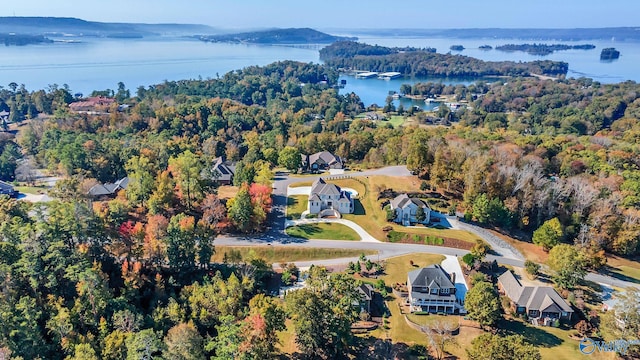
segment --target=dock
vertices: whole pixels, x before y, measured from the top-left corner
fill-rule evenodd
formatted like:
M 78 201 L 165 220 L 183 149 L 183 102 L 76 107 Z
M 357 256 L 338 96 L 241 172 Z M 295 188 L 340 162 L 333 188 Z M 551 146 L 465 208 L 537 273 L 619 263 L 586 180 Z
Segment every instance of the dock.
M 379 74 L 376 72 L 360 72 L 355 75 L 356 78 L 363 78 L 363 79 L 376 77 Z
M 400 77 L 403 75 L 399 72 L 383 72 L 385 73 L 381 73 L 378 75 L 378 79 L 387 80 L 389 80 Z

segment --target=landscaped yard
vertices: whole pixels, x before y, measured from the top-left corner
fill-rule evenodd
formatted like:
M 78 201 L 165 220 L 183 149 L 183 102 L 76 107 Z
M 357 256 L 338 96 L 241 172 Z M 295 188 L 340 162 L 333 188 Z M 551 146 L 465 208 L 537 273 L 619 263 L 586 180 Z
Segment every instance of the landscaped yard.
M 345 240 L 361 240 L 360 236 L 352 229 L 342 224 L 334 223 L 307 223 L 287 228 L 286 233 L 291 236 L 307 239 Z
M 388 319 L 389 321 L 389 330 L 379 328 L 373 331 L 370 335 L 383 339 L 388 335 L 394 342 L 402 342 L 409 345 L 416 344 L 428 346 L 429 342 L 425 334 L 409 326 L 406 321 L 398 306 L 397 301 L 391 294 L 386 303 L 391 314 Z M 408 272 L 426 266 L 434 264 L 439 264 L 445 256 L 432 254 L 416 253 L 388 259 L 386 262 L 385 273 L 382 277 L 389 288 L 393 284 L 406 282 Z M 464 349 L 470 346 L 472 340 L 484 332 L 479 329 L 467 327 L 462 327 L 459 335 L 455 336 L 456 344 L 448 345 L 446 351 L 462 359 L 467 359 L 466 354 Z M 437 319 L 447 319 L 458 324 L 459 316 L 417 315 L 408 315 L 414 320 L 425 322 L 433 321 Z M 413 266 L 410 264 L 413 260 Z
M 543 359 L 565 360 L 578 359 L 586 356 L 580 352 L 578 346 L 580 341 L 571 339 L 568 336 L 573 331 L 568 329 L 548 327 L 535 327 L 524 323 L 518 320 L 505 320 L 500 322 L 498 327 L 512 334 L 522 335 L 529 342 L 539 349 Z M 593 354 L 589 355 L 589 359 L 606 360 L 611 359 L 615 359 L 615 355 L 596 351 Z
M 212 262 L 222 262 L 225 254 L 233 250 L 239 251 L 243 258 L 257 257 L 264 259 L 267 263 L 277 264 L 285 262 L 304 261 L 343 258 L 358 257 L 363 253 L 366 255 L 375 255 L 378 251 L 370 250 L 339 249 L 319 248 L 297 247 L 269 246 L 215 246 L 215 253 L 212 258 Z
M 308 201 L 308 196 L 302 195 L 291 195 L 293 196 L 288 196 L 287 200 L 287 204 L 286 215 L 287 219 L 294 220 L 300 219 L 302 213 L 307 209 Z
M 355 209 L 353 214 L 342 214 L 343 218 L 357 223 L 378 240 L 387 241 L 387 234 L 382 229 L 386 226 L 391 226 L 394 231 L 410 234 L 419 234 L 437 237 L 458 239 L 473 244 L 479 238 L 475 235 L 465 231 L 450 229 L 439 229 L 427 227 L 413 227 L 409 228 L 392 223 L 386 221 L 386 214 L 380 205 L 382 201 L 377 199 L 379 191 L 390 188 L 398 192 L 410 191 L 412 192 L 418 190 L 421 182 L 417 177 L 368 176 L 346 179 L 327 180 L 341 187 L 351 188 L 358 191 L 358 197 L 355 201 Z M 291 187 L 311 186 L 312 182 L 302 182 L 291 185 Z

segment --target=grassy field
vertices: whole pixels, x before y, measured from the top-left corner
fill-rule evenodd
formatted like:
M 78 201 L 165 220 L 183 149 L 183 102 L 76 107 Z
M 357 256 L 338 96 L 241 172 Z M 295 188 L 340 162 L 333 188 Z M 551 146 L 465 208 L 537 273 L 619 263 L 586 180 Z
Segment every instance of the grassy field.
M 243 258 L 254 257 L 258 257 L 263 259 L 269 263 L 278 264 L 283 262 L 304 261 L 356 257 L 360 256 L 363 252 L 366 255 L 375 255 L 378 251 L 369 250 L 365 251 L 361 250 L 347 249 L 312 248 L 300 247 L 266 246 L 215 246 L 215 253 L 212 258 L 212 262 L 222 262 L 224 258 L 224 254 L 234 250 L 239 251 Z
M 405 121 L 405 117 L 403 116 L 393 115 L 395 116 L 392 116 L 385 122 L 382 123 L 387 123 L 391 124 L 394 128 L 396 128 L 403 125 Z
M 498 327 L 505 330 L 510 333 L 524 336 L 527 341 L 531 343 L 540 350 L 543 359 L 565 360 L 578 359 L 586 356 L 580 352 L 578 347 L 579 341 L 573 340 L 568 337 L 571 331 L 568 329 L 548 327 L 534 327 L 517 320 L 505 320 L 499 323 Z M 597 351 L 589 355 L 589 359 L 605 360 L 616 359 L 615 354 L 609 353 L 602 353 Z
M 609 275 L 631 282 L 640 283 L 640 262 L 633 261 L 615 256 L 611 256 L 607 258 L 607 264 L 609 268 Z
M 296 219 L 300 219 L 302 212 L 307 211 L 308 196 L 302 195 L 292 195 L 287 198 L 287 208 L 286 210 L 287 218 L 292 220 Z
M 41 186 L 17 186 L 13 188 L 15 189 L 15 190 L 21 193 L 38 195 L 41 194 L 46 194 L 46 193 L 49 189 L 49 187 Z
M 439 264 L 446 258 L 442 255 L 439 255 L 423 253 L 415 253 L 413 254 L 405 255 L 388 259 L 385 263 L 385 272 L 386 274 L 381 277 L 389 287 L 396 283 L 405 283 L 407 279 L 407 273 L 410 271 L 433 264 Z M 413 260 L 414 265 L 409 264 Z
M 314 223 L 310 224 L 303 224 L 287 228 L 286 233 L 291 236 L 307 239 L 347 240 L 361 240 L 361 237 L 352 229 L 342 224 L 332 223 Z

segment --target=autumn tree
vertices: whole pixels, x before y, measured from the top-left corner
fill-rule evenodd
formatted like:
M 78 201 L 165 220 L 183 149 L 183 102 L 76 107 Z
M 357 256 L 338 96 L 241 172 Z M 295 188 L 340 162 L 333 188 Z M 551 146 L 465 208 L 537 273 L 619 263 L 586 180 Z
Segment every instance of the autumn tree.
M 500 317 L 500 306 L 498 294 L 493 285 L 488 282 L 482 281 L 475 284 L 468 292 L 465 299 L 465 307 L 467 310 L 470 318 L 479 322 L 481 326 L 494 326 Z
M 557 218 L 553 218 L 544 222 L 536 231 L 534 231 L 532 240 L 534 244 L 542 246 L 545 251 L 549 251 L 551 249 L 559 243 L 563 236 L 563 231 L 562 226 Z
M 233 223 L 236 228 L 242 232 L 250 232 L 254 227 L 253 219 L 254 215 L 254 208 L 249 190 L 249 188 L 246 184 L 241 187 L 236 196 L 227 203 L 229 220 Z
M 295 147 L 290 146 L 286 146 L 279 152 L 278 159 L 278 164 L 284 167 L 291 172 L 295 173 L 301 168 L 302 158 L 299 150 Z
M 202 199 L 203 195 L 203 191 L 201 181 L 201 175 L 203 167 L 202 163 L 199 157 L 188 150 L 187 150 L 178 156 L 170 158 L 168 168 L 176 182 L 176 187 L 178 191 L 178 195 L 186 204 L 187 208 L 192 208 L 194 203 Z
M 182 323 L 170 328 L 164 339 L 166 350 L 163 354 L 163 359 L 180 360 L 202 360 L 206 359 L 203 346 L 204 340 L 192 323 Z
M 485 333 L 471 341 L 471 347 L 466 349 L 467 354 L 470 359 L 479 360 L 509 360 L 513 359 L 528 360 L 542 360 L 541 355 L 538 349 L 526 341 L 524 337 L 520 335 L 503 336 Z
M 555 283 L 560 287 L 566 289 L 573 289 L 583 279 L 586 273 L 584 262 L 580 254 L 575 247 L 567 244 L 561 244 L 554 247 L 549 253 L 547 263 L 553 272 L 552 276 Z

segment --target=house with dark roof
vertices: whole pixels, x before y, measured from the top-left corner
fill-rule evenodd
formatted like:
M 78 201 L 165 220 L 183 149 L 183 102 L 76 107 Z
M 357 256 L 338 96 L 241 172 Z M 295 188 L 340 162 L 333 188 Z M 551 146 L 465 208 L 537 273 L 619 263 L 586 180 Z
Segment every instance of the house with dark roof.
M 344 169 L 344 163 L 342 159 L 338 156 L 331 153 L 327 151 L 323 151 L 308 156 L 305 162 L 304 157 L 303 159 L 302 164 L 305 165 L 302 170 L 316 171 L 334 169 Z
M 402 224 L 406 226 L 417 223 L 428 224 L 430 221 L 430 217 L 431 209 L 425 201 L 417 198 L 411 198 L 406 194 L 402 194 L 390 201 L 390 206 L 395 214 L 394 222 Z M 424 211 L 425 219 L 421 221 L 418 221 L 416 214 L 420 208 Z
M 371 303 L 375 294 L 373 287 L 369 284 L 365 283 L 356 288 L 356 290 L 360 296 L 360 300 L 357 305 L 358 305 L 361 311 L 365 311 L 370 314 Z
M 507 271 L 498 278 L 498 285 L 500 292 L 508 297 L 516 313 L 521 314 L 525 314 L 536 323 L 542 322 L 546 325 L 550 320 L 561 319 L 570 320 L 574 311 L 571 307 L 552 287 L 544 286 L 523 286 L 515 277 L 511 271 Z
M 211 171 L 213 180 L 215 180 L 218 184 L 223 185 L 230 185 L 233 183 L 233 179 L 235 172 L 236 167 L 233 163 L 225 161 L 224 157 L 219 157 L 214 159 L 213 166 Z
M 2 181 L 0 181 L 0 195 L 7 195 L 11 197 L 15 197 L 18 193 L 12 185 Z
M 337 211 L 339 214 L 344 213 L 353 213 L 354 207 L 354 201 L 350 193 L 343 190 L 337 185 L 325 182 L 321 177 L 312 184 L 312 186 L 308 201 L 308 210 L 310 214 L 320 214 L 328 210 Z
M 89 195 L 96 198 L 101 197 L 115 197 L 120 190 L 126 190 L 129 180 L 127 176 L 113 183 L 96 184 L 89 189 Z
M 411 312 L 419 311 L 433 313 L 458 314 L 464 307 L 461 300 L 458 300 L 456 296 L 456 288 L 454 284 L 455 278 L 455 274 L 448 274 L 441 266 L 437 264 L 409 272 L 407 282 L 408 295 L 407 300 Z

